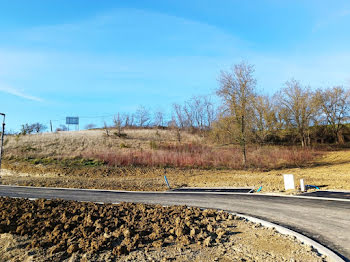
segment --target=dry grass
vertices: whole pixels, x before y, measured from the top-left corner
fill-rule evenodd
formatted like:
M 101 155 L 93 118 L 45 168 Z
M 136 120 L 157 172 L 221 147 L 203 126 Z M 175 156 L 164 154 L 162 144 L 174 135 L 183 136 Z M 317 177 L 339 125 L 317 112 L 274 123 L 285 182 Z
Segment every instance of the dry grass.
M 183 131 L 181 143 L 177 141 L 178 137 L 175 131 L 156 129 L 130 129 L 124 131 L 126 138 L 120 138 L 114 134 L 117 130 L 110 130 L 110 136 L 107 136 L 104 130 L 74 131 L 22 136 L 12 136 L 7 138 L 5 147 L 6 157 L 20 159 L 28 158 L 33 159 L 51 158 L 56 159 L 77 158 L 96 159 L 113 166 L 130 166 L 196 168 L 218 168 L 243 169 L 240 147 L 220 147 L 211 145 L 201 137 Z M 273 169 L 287 167 L 303 166 L 321 153 L 314 150 L 304 150 L 299 148 L 268 146 L 266 147 L 254 147 L 248 148 L 248 168 Z
M 173 142 L 177 141 L 177 135 L 175 131 L 156 129 L 130 129 L 122 131 L 127 134 L 126 138 L 120 138 L 114 134 L 118 130 L 110 129 L 110 136 L 107 136 L 105 130 L 95 130 L 73 131 L 50 133 L 35 134 L 23 136 L 7 136 L 5 140 L 5 151 L 7 157 L 15 156 L 28 157 L 75 157 L 80 156 L 84 153 L 95 150 L 112 150 L 116 151 L 124 148 L 141 149 L 150 149 L 150 141 L 163 142 Z M 186 132 L 181 132 L 181 138 L 184 143 L 199 143 L 203 138 Z
M 181 145 L 177 144 L 177 138 L 176 133 L 165 130 L 126 130 L 128 139 L 106 137 L 103 130 L 93 130 L 89 131 L 67 132 L 26 136 L 17 138 L 13 136 L 7 138 L 5 150 L 6 158 L 3 165 L 9 172 L 2 172 L 0 181 L 4 184 L 17 184 L 21 185 L 116 189 L 133 190 L 165 190 L 164 175 L 165 165 L 171 186 L 176 187 L 186 186 L 191 187 L 230 187 L 263 186 L 263 191 L 283 191 L 283 181 L 282 174 L 290 173 L 295 175 L 297 182 L 300 178 L 304 178 L 306 184 L 313 184 L 321 186 L 325 189 L 345 189 L 350 190 L 350 151 L 344 150 L 333 152 L 328 151 L 321 154 L 315 150 L 308 151 L 278 147 L 250 148 L 248 157 L 251 167 L 247 170 L 241 170 L 241 161 L 239 152 L 235 149 L 210 145 L 205 145 L 203 138 L 186 133 L 182 136 L 183 141 Z M 98 158 L 111 164 L 105 166 L 99 162 L 94 162 L 77 160 L 65 161 L 78 156 L 82 156 Z M 127 144 L 130 148 L 120 148 L 121 143 Z M 35 159 L 26 160 L 27 156 Z M 119 161 L 125 159 L 125 163 Z

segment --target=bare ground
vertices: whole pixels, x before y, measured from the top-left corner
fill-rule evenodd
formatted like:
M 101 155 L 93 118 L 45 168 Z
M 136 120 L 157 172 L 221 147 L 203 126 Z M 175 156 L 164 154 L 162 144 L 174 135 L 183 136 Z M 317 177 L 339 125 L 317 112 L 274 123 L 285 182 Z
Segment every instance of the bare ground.
M 177 206 L 168 207 L 140 204 L 122 203 L 117 205 L 86 203 L 58 200 L 39 200 L 33 201 L 21 199 L 0 198 L 1 211 L 0 222 L 0 261 L 152 261 L 328 261 L 327 257 L 320 257 L 310 246 L 306 246 L 294 239 L 280 234 L 273 230 L 242 220 L 235 216 L 222 212 Z

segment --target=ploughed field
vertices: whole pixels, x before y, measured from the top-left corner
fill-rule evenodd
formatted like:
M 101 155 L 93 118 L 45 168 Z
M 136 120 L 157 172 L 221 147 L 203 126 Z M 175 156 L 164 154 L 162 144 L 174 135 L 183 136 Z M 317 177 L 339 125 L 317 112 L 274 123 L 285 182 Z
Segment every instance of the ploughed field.
M 304 245 L 292 238 L 278 234 L 274 231 L 246 221 L 222 211 L 208 210 L 183 206 L 165 206 L 127 203 L 113 204 L 100 204 L 85 202 L 40 199 L 36 200 L 0 198 L 0 261 L 65 261 L 166 261 L 170 260 L 183 261 L 289 261 L 293 259 L 297 261 L 327 261 L 327 257 L 321 257 L 310 247 Z

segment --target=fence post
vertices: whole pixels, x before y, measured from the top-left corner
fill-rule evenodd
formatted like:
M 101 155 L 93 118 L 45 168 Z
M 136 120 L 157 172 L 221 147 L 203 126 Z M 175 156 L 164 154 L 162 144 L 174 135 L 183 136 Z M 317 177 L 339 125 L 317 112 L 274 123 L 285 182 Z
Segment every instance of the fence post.
M 4 139 L 5 125 L 5 115 L 4 113 L 0 113 L 1 116 L 2 114 L 3 118 L 2 129 L 1 138 L 0 153 L 0 173 L 1 171 L 2 158 L 3 152 L 3 143 Z

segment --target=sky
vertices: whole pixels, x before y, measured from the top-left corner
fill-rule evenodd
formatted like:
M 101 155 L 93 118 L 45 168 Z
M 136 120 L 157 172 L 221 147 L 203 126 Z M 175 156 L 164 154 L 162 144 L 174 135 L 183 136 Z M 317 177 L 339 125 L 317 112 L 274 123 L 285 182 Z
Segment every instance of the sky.
M 90 122 L 100 126 L 118 112 L 133 112 L 141 105 L 154 111 L 160 110 L 169 115 L 172 103 L 181 103 L 194 95 L 212 95 L 214 100 L 220 71 L 229 69 L 235 64 L 245 61 L 255 66 L 255 75 L 259 92 L 270 95 L 282 88 L 285 82 L 293 78 L 313 88 L 323 88 L 337 85 L 350 86 L 350 2 L 346 0 L 329 1 L 321 0 L 251 0 L 247 1 L 231 0 L 150 0 L 138 1 L 106 0 L 102 1 L 90 0 L 30 0 L 0 0 L 0 112 L 6 113 L 7 130 L 19 131 L 21 124 L 39 122 L 48 126 L 52 119 L 54 128 L 65 123 L 65 116 L 80 116 L 80 129 Z

